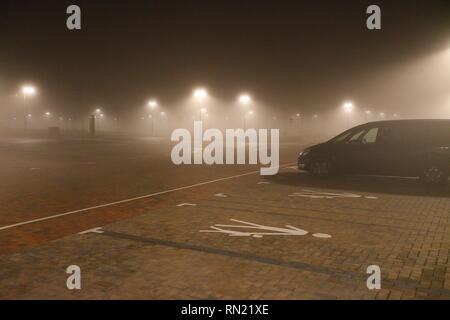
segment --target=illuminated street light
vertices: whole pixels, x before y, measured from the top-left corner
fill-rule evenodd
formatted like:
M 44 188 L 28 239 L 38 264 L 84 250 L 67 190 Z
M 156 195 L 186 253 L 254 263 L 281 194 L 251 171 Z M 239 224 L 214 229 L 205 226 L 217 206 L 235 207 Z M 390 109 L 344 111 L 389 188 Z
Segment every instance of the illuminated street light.
M 198 88 L 194 90 L 193 95 L 194 99 L 200 102 L 204 101 L 208 96 L 208 92 L 203 88 Z
M 24 96 L 28 96 L 35 95 L 37 91 L 35 87 L 28 85 L 26 85 L 22 87 L 21 91 Z
M 371 111 L 370 110 L 366 110 L 365 113 L 364 117 L 365 115 L 365 122 L 369 121 L 368 120 L 368 118 L 371 114 Z
M 29 85 L 25 85 L 23 86 L 22 86 L 21 90 L 23 97 L 23 118 L 24 130 L 28 129 L 27 128 L 28 123 L 27 118 L 29 118 L 27 115 L 26 101 L 28 96 L 34 96 L 37 92 L 36 88 L 33 86 Z
M 252 103 L 252 99 L 250 95 L 246 94 L 241 94 L 238 99 L 239 103 L 244 106 L 248 105 Z
M 344 112 L 347 113 L 347 127 L 351 126 L 350 125 L 350 120 L 351 114 L 353 110 L 353 103 L 348 101 L 343 104 L 343 106 Z
M 161 111 L 160 114 L 163 118 L 165 115 L 166 115 L 164 111 Z
M 155 100 L 150 100 L 147 105 L 152 109 L 154 109 L 158 106 L 158 102 Z
M 241 94 L 238 98 L 238 103 L 245 107 L 251 104 L 252 103 L 252 99 L 250 95 L 246 94 Z M 247 115 L 250 115 L 250 112 L 253 113 L 253 111 L 250 111 L 246 114 L 245 112 L 243 118 L 244 126 L 244 130 L 246 130 L 246 119 Z
M 95 111 L 96 114 L 100 114 L 101 113 L 101 109 L 99 108 L 98 107 Z
M 158 102 L 154 99 L 152 99 L 148 101 L 147 105 L 150 109 L 151 111 L 151 115 L 150 113 L 149 118 L 151 118 L 152 122 L 151 126 L 151 135 L 153 138 L 154 132 L 154 123 L 153 110 L 155 110 L 158 106 Z
M 299 134 L 301 134 L 302 128 L 301 122 L 302 118 L 301 120 L 301 115 L 300 113 L 296 113 L 295 115 L 294 124 L 294 128 L 295 126 L 295 122 L 298 122 L 298 130 Z
M 51 113 L 49 112 L 45 112 L 45 116 L 50 117 L 51 115 Z
M 353 108 L 353 103 L 351 102 L 345 102 L 343 106 L 345 112 L 350 113 L 352 112 Z
M 208 92 L 203 88 L 196 88 L 193 93 L 193 97 L 197 102 L 201 103 L 208 98 Z M 202 109 L 200 109 L 199 112 L 199 118 L 201 122 L 202 120 Z
M 382 118 L 386 115 L 384 114 L 386 113 L 382 112 L 378 114 L 380 115 L 379 116 Z

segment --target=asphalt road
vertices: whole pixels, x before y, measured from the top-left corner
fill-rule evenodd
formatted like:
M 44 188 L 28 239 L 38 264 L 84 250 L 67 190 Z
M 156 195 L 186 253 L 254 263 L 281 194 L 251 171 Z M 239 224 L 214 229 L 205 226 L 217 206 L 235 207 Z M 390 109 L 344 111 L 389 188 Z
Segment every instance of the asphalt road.
M 283 143 L 280 147 L 280 163 L 285 164 L 277 176 L 262 177 L 255 166 L 241 165 L 205 166 L 174 166 L 170 160 L 171 145 L 160 140 L 131 138 L 46 140 L 48 139 L 22 139 L 0 140 L 0 256 L 0 298 L 60 298 L 215 299 L 338 299 L 342 298 L 393 299 L 450 298 L 450 271 L 448 258 L 450 242 L 450 191 L 430 192 L 413 179 L 373 177 L 349 177 L 326 181 L 316 180 L 297 170 L 292 163 L 302 146 L 297 143 Z M 77 264 L 81 270 L 82 290 L 68 290 L 66 267 Z M 366 284 L 370 264 L 381 268 L 381 290 L 369 290 Z

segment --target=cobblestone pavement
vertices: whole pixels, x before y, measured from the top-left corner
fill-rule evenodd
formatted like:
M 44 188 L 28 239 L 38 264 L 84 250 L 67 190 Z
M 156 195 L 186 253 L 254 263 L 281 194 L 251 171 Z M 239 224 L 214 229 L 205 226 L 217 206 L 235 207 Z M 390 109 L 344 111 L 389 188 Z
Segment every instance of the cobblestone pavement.
M 448 189 L 436 194 L 426 190 L 414 179 L 372 177 L 349 177 L 327 181 L 316 180 L 288 165 L 276 176 L 262 177 L 258 174 L 249 174 L 194 187 L 53 219 L 15 227 L 0 231 L 0 240 L 4 244 L 0 261 L 0 299 L 7 299 L 128 299 L 427 299 L 450 299 L 450 269 L 448 260 L 450 240 L 450 202 Z M 378 265 L 381 269 L 381 290 L 368 290 L 366 285 L 368 265 Z M 77 264 L 81 269 L 81 290 L 68 290 L 66 267 Z M 77 233 L 94 227 L 102 227 L 97 232 Z M 265 226 L 283 229 L 261 229 Z

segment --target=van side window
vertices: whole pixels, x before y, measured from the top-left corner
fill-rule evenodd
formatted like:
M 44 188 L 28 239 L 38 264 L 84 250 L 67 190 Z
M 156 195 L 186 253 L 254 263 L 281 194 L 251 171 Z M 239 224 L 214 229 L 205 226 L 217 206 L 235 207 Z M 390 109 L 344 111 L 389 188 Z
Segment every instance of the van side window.
M 361 130 L 352 135 L 348 141 L 349 143 L 353 143 L 358 141 L 359 137 L 365 132 L 365 129 Z
M 345 132 L 332 139 L 331 142 L 336 143 L 344 141 L 345 139 L 349 137 L 352 133 L 351 131 L 347 131 L 349 132 Z
M 379 128 L 371 128 L 366 132 L 362 138 L 361 142 L 364 144 L 376 143 L 377 139 Z

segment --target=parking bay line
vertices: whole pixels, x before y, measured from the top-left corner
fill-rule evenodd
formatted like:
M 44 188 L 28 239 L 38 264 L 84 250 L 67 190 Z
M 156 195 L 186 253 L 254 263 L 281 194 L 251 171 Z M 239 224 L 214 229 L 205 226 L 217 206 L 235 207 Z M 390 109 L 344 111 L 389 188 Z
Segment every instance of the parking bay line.
M 175 192 L 209 184 L 241 177 L 255 174 L 260 172 L 260 170 L 256 170 L 249 172 L 245 173 L 211 180 L 190 185 L 171 189 L 166 190 L 146 195 L 139 196 L 131 198 L 100 205 L 90 207 L 71 211 L 26 221 L 0 227 L 0 231 L 1 231 L 30 224 L 40 222 L 57 218 L 74 214 L 81 213 L 92 210 L 116 205 L 121 204 L 152 197 Z M 280 169 L 287 166 L 291 166 L 294 163 L 290 163 L 279 166 Z

